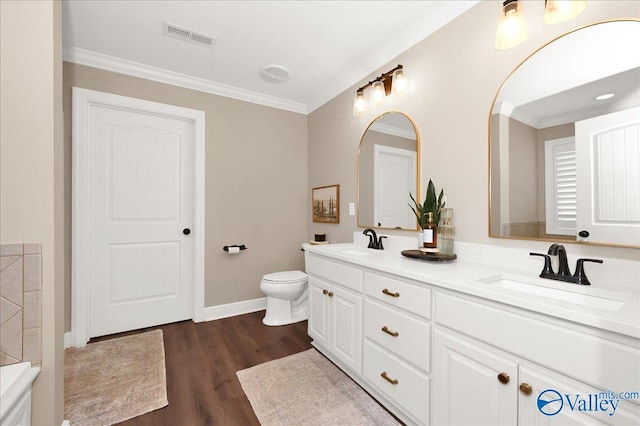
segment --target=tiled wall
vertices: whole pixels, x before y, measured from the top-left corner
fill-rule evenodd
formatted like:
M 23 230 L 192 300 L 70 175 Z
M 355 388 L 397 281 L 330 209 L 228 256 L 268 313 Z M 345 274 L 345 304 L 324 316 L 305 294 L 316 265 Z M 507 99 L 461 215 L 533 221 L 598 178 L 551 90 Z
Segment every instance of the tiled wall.
M 0 244 L 0 365 L 5 365 L 23 361 L 29 361 L 34 365 L 41 365 L 41 306 L 42 266 L 41 243 L 16 243 L 14 244 Z

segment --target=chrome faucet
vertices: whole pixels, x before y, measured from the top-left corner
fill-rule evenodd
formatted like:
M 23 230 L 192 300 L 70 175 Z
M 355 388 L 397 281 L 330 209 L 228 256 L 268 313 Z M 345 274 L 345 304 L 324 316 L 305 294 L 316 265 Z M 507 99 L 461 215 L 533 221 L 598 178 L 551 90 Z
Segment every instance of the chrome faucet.
M 382 236 L 378 237 L 376 233 L 373 229 L 369 228 L 366 228 L 363 232 L 363 234 L 368 236 L 369 237 L 369 241 L 368 248 L 382 250 L 384 249 L 382 242 L 383 237 L 384 238 L 388 238 L 386 236 Z
M 542 271 L 539 276 L 544 278 L 585 285 L 591 285 L 584 271 L 584 262 L 604 263 L 602 259 L 589 259 L 585 258 L 577 260 L 575 273 L 572 275 L 569 268 L 565 246 L 555 243 L 550 246 L 548 250 L 548 254 L 535 253 L 531 252 L 530 255 L 535 256 L 540 256 L 545 258 L 545 263 Z M 557 256 L 558 260 L 558 273 L 554 272 L 551 260 L 551 256 Z

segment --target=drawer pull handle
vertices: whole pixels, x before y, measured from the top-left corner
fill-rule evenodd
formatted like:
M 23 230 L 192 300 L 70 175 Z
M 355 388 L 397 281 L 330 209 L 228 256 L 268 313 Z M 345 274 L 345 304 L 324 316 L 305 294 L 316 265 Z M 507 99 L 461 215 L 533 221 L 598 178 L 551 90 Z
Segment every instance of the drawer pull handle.
M 328 293 L 328 290 L 325 289 L 321 292 L 325 295 L 329 294 Z
M 389 378 L 386 372 L 382 372 L 381 375 L 381 377 L 393 385 L 397 385 L 398 384 L 398 380 L 397 379 L 393 379 Z
M 531 395 L 533 390 L 531 385 L 530 385 L 527 383 L 521 383 L 519 387 L 520 391 L 525 395 Z
M 396 331 L 391 331 L 386 327 L 388 326 L 383 326 L 381 330 L 382 331 L 394 337 L 398 337 L 399 335 L 400 334 Z
M 510 380 L 509 374 L 502 372 L 500 373 L 499 373 L 497 377 L 501 384 L 508 384 Z
M 393 293 L 391 292 L 386 288 L 382 290 L 382 294 L 383 293 L 387 295 L 392 297 L 396 297 L 396 298 L 400 296 L 401 295 L 397 292 Z
M 334 295 L 334 293 L 332 292 L 328 292 L 328 296 L 331 297 L 335 296 Z

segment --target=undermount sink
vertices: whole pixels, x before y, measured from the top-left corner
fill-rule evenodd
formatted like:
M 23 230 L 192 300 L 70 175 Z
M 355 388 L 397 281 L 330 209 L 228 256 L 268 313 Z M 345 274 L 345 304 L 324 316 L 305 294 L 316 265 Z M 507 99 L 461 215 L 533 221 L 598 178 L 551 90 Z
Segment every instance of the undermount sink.
M 529 295 L 536 295 L 541 297 L 553 299 L 588 307 L 613 311 L 618 309 L 625 304 L 624 299 L 620 297 L 621 301 L 609 292 L 600 291 L 598 295 L 588 295 L 580 292 L 586 290 L 594 294 L 598 294 L 597 290 L 592 288 L 584 289 L 576 284 L 565 284 L 569 286 L 579 287 L 565 290 L 532 283 L 528 281 L 526 277 L 521 277 L 504 274 L 500 274 L 477 280 L 476 281 L 498 287 L 507 290 L 521 293 L 523 298 Z

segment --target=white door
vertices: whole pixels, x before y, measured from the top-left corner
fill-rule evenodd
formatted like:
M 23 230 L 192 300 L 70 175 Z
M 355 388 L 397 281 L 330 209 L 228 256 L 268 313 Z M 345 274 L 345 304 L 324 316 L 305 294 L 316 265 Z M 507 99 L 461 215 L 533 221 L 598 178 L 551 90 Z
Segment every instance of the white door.
M 395 228 L 414 229 L 416 225 L 415 217 L 410 209 L 407 201 L 410 192 L 416 198 L 416 183 L 415 178 L 416 152 L 382 145 L 374 145 L 374 225 L 386 228 Z
M 111 102 L 90 104 L 84 118 L 87 131 L 81 132 L 73 146 L 80 144 L 86 155 L 85 176 L 81 177 L 89 199 L 82 200 L 87 210 L 75 212 L 81 216 L 86 212 L 85 232 L 89 237 L 83 255 L 89 306 L 88 319 L 88 337 L 92 337 L 193 318 L 195 283 L 199 276 L 197 257 L 202 255 L 199 245 L 203 232 L 203 223 L 197 218 L 196 191 L 196 121 L 184 118 L 184 112 L 178 107 L 171 115 L 172 106 L 103 94 Z M 74 251 L 82 248 L 74 246 Z
M 576 123 L 576 147 L 578 215 L 577 222 L 578 239 L 590 242 L 606 242 L 619 244 L 640 245 L 640 107 L 630 109 L 585 120 Z M 581 230 L 589 233 L 587 238 L 580 234 Z

